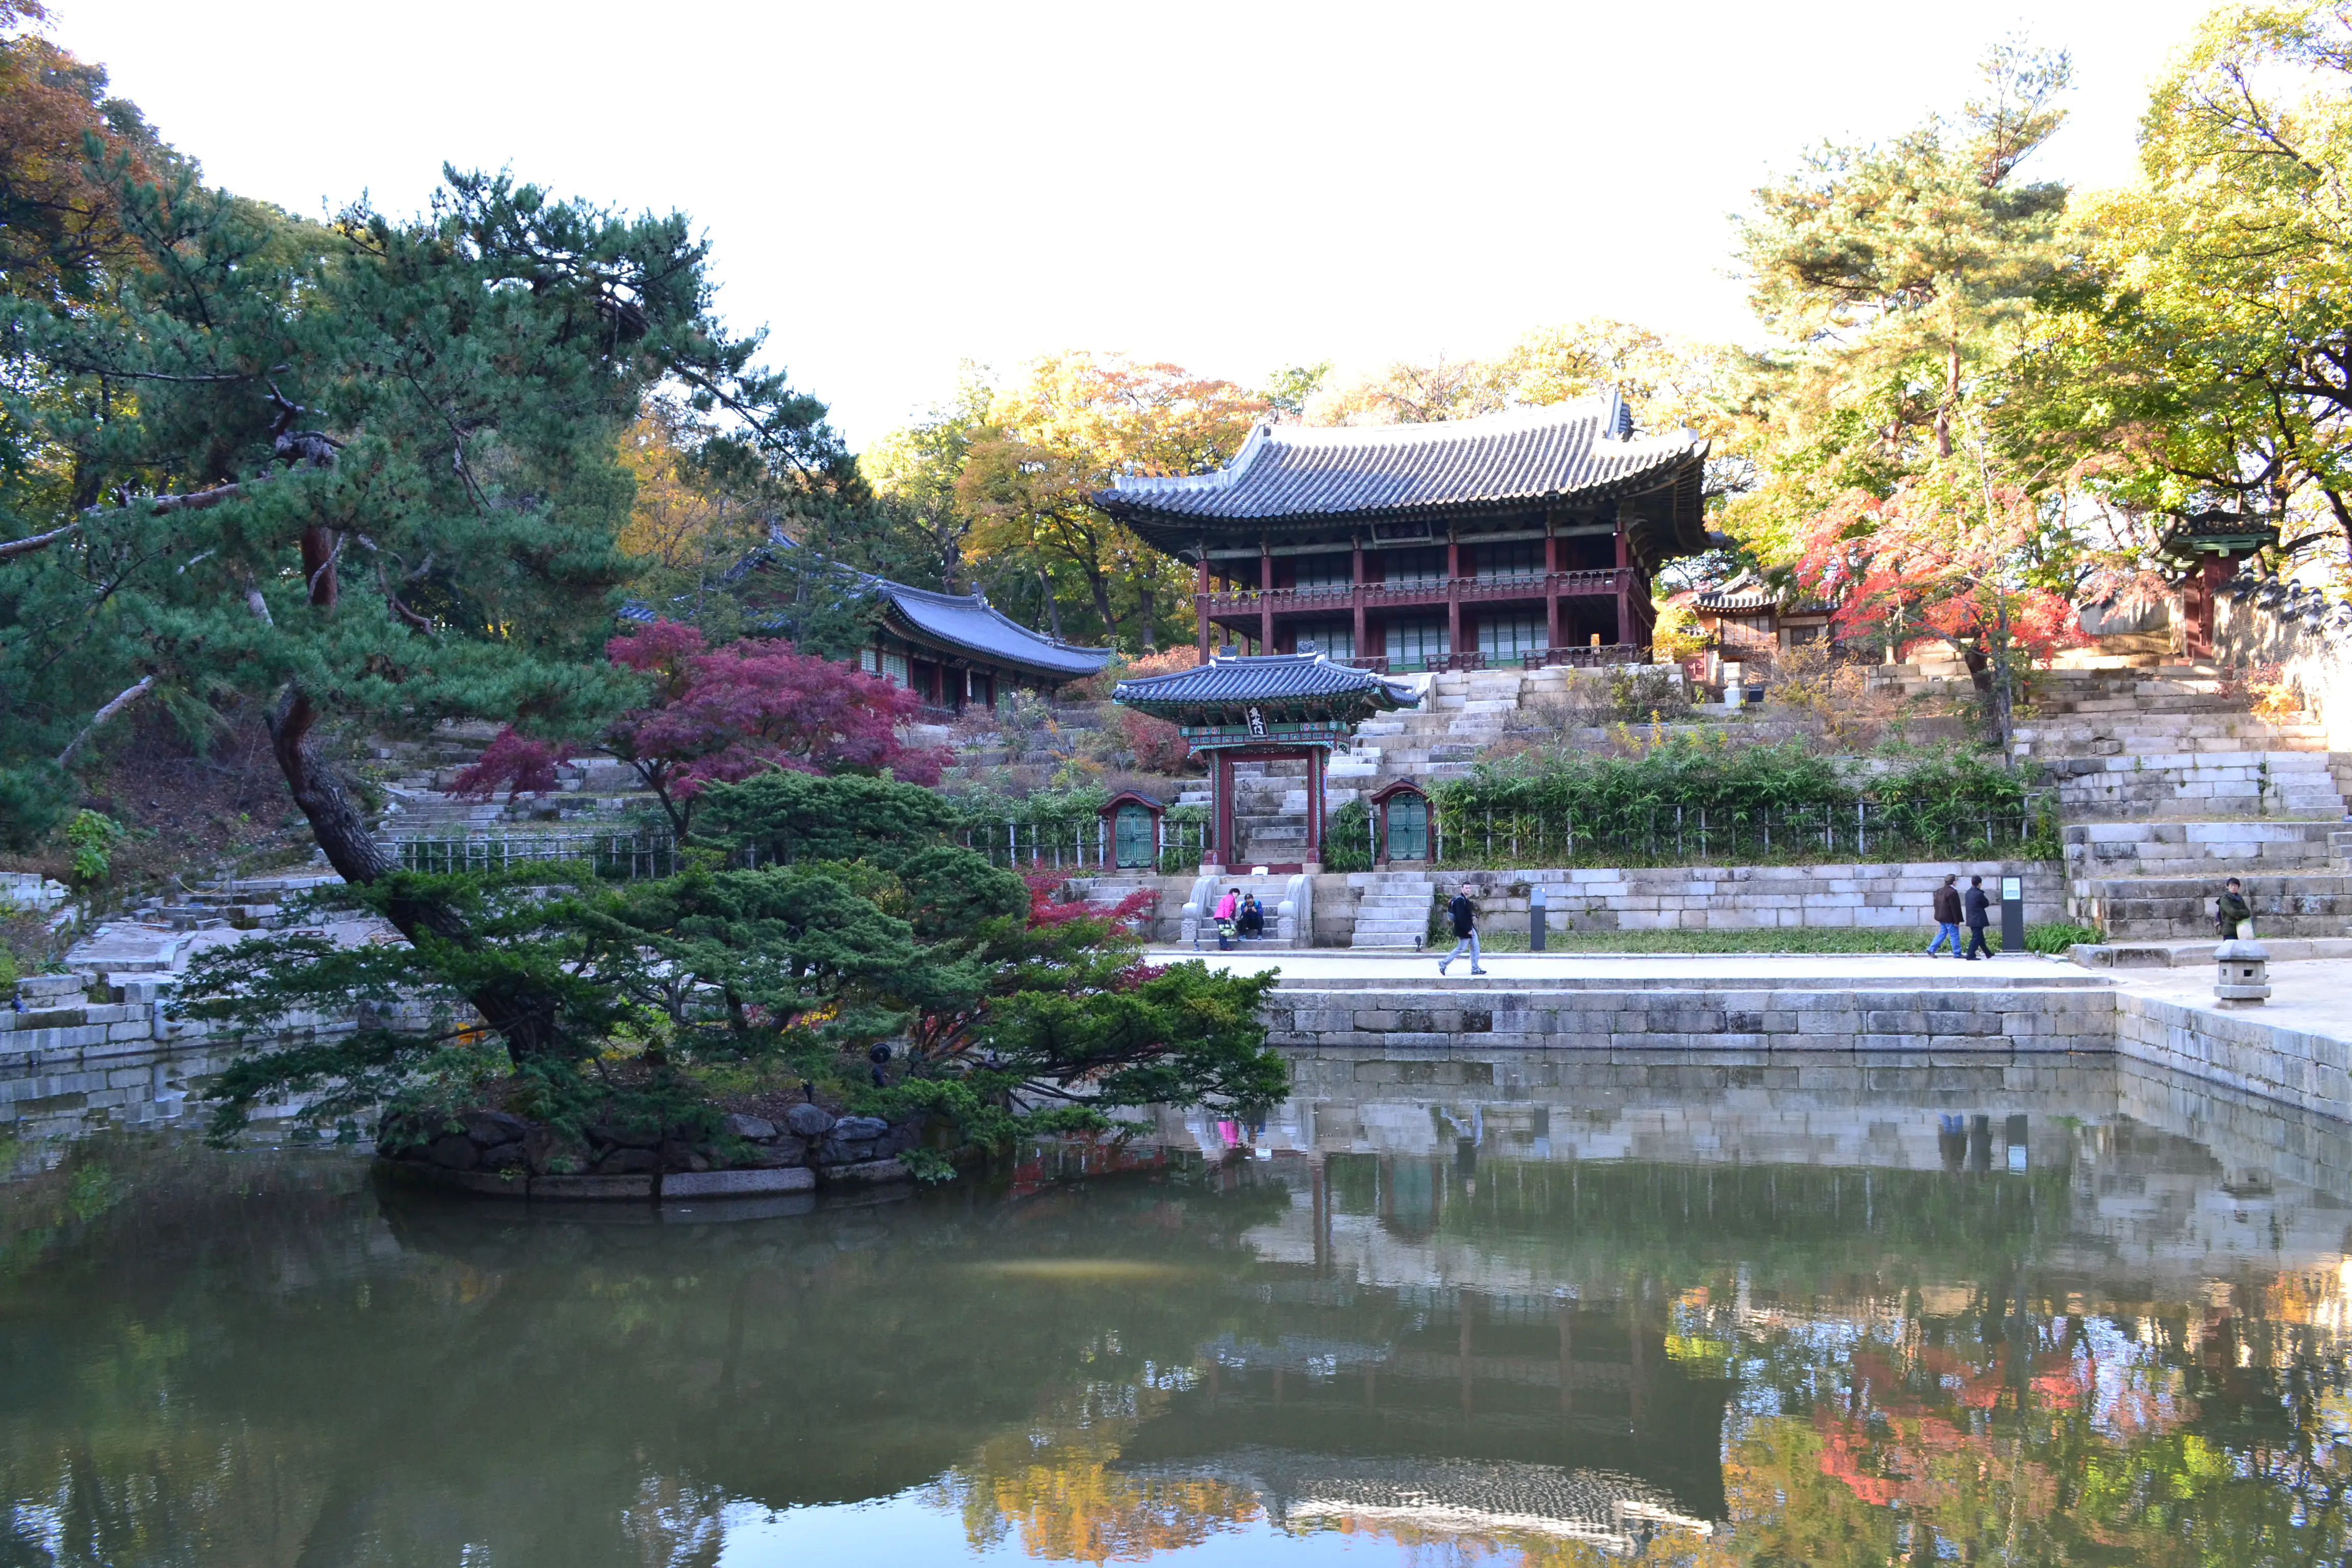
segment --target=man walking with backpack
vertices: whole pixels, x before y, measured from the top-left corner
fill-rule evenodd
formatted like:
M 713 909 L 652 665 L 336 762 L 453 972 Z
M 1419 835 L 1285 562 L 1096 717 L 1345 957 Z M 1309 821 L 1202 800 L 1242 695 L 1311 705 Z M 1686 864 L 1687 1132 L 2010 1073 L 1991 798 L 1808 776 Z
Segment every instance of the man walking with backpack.
M 1483 975 L 1475 921 L 1476 910 L 1471 897 L 1473 886 L 1467 883 L 1460 885 L 1456 894 L 1450 901 L 1448 908 L 1453 931 L 1458 942 L 1450 954 L 1439 963 L 1440 975 L 1445 974 L 1448 964 L 1468 951 L 1472 975 Z
M 1963 914 L 1961 897 L 1956 886 L 1957 875 L 1947 875 L 1933 895 L 1933 917 L 1938 928 L 1935 937 L 1927 949 L 1927 955 L 1934 956 L 1941 947 L 1957 958 L 1962 955 L 1960 929 Z
M 1971 876 L 1969 886 L 1962 899 L 1963 910 L 1970 935 L 1969 945 L 1964 958 L 1973 962 L 1980 955 L 1988 959 L 1995 955 L 1985 942 L 1985 932 L 1989 919 L 1989 899 L 1982 889 L 1980 876 Z

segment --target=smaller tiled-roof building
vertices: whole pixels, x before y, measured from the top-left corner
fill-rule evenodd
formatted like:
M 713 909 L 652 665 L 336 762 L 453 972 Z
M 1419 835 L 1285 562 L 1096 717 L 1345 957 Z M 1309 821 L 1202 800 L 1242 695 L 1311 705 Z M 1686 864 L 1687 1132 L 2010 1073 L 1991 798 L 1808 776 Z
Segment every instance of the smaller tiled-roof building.
M 1790 599 L 1743 574 L 1726 584 L 1695 593 L 1689 601 L 1702 633 L 1712 639 L 1722 658 L 1769 666 L 1777 655 L 1805 644 L 1832 638 L 1832 605 Z
M 1069 644 L 1026 628 L 991 605 L 983 594 L 955 595 L 920 588 L 845 567 L 834 568 L 844 593 L 870 600 L 877 610 L 873 638 L 856 655 L 862 668 L 912 690 L 930 708 L 959 712 L 970 706 L 993 707 L 1016 689 L 1054 691 L 1067 682 L 1100 672 L 1111 657 L 1108 649 Z M 725 573 L 724 581 L 739 591 L 775 566 L 782 551 L 799 548 L 779 532 Z M 756 594 L 738 594 L 745 602 L 751 630 L 763 629 Z M 633 604 L 623 610 L 624 618 L 647 623 L 656 617 L 651 607 Z

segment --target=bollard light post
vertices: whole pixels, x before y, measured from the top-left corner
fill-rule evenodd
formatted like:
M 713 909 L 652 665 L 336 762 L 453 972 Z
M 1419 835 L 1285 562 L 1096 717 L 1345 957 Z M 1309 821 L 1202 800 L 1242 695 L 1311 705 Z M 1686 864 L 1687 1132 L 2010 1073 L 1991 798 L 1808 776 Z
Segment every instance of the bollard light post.
M 1539 883 L 1531 887 L 1528 899 L 1529 913 L 1529 949 L 1531 952 L 1540 953 L 1546 951 L 1546 930 L 1547 899 L 1545 888 Z

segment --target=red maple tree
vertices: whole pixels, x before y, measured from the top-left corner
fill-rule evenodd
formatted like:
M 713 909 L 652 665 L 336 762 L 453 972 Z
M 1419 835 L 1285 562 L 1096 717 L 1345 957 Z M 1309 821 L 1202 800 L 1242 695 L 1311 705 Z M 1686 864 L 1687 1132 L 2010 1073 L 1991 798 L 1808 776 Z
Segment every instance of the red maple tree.
M 896 732 L 920 707 L 914 693 L 845 664 L 798 652 L 786 641 L 748 638 L 711 649 L 698 628 L 665 619 L 609 641 L 605 651 L 612 661 L 648 676 L 655 683 L 654 700 L 620 717 L 605 732 L 604 748 L 632 765 L 683 840 L 689 830 L 696 799 L 711 783 L 734 782 L 773 768 L 813 773 L 888 772 L 905 782 L 935 785 L 946 759 L 939 749 L 907 746 Z M 552 787 L 555 747 L 520 736 L 509 727 L 455 784 L 457 793 L 486 796 L 505 786 L 520 792 Z
M 1948 643 L 1959 652 L 1978 689 L 1988 696 L 2006 753 L 2014 683 L 2009 665 L 2015 657 L 2046 664 L 2063 647 L 2084 642 L 2075 608 L 2066 595 L 2032 583 L 2032 552 L 2042 526 L 2032 498 L 2018 487 L 1986 486 L 1980 497 L 1908 479 L 1885 496 L 1853 490 L 1818 514 L 1807 536 L 1797 575 L 1806 590 L 1836 605 L 1833 619 L 1840 637 L 1882 637 L 1906 651 L 1932 639 Z

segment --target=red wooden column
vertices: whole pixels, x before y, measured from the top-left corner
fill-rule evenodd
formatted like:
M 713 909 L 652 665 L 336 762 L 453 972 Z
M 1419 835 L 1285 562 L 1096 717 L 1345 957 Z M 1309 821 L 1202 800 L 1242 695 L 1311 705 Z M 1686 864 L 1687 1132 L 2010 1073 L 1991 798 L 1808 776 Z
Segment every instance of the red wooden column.
M 1351 598 L 1353 626 L 1353 659 L 1359 663 L 1367 657 L 1367 625 L 1364 597 L 1364 553 L 1360 538 L 1351 546 Z
M 1448 619 L 1448 667 L 1452 668 L 1463 653 L 1459 582 L 1460 574 L 1460 545 L 1450 537 L 1446 548 L 1446 584 L 1445 588 Z
M 1560 645 L 1560 619 L 1559 585 L 1556 579 L 1559 570 L 1559 539 L 1555 535 L 1547 537 L 1545 543 L 1545 572 L 1546 575 L 1545 602 L 1547 616 L 1547 648 L 1558 648 Z
M 1622 646 L 1633 642 L 1630 600 L 1632 576 L 1629 540 L 1622 520 L 1614 536 L 1616 570 L 1617 643 Z
M 1196 598 L 1198 649 L 1200 663 L 1206 664 L 1210 658 L 1210 615 L 1209 611 L 1210 573 L 1204 542 L 1196 577 Z
M 1262 591 L 1260 616 L 1259 654 L 1265 655 L 1275 652 L 1273 605 L 1271 595 L 1274 586 L 1274 570 L 1269 544 L 1262 539 L 1260 585 Z

